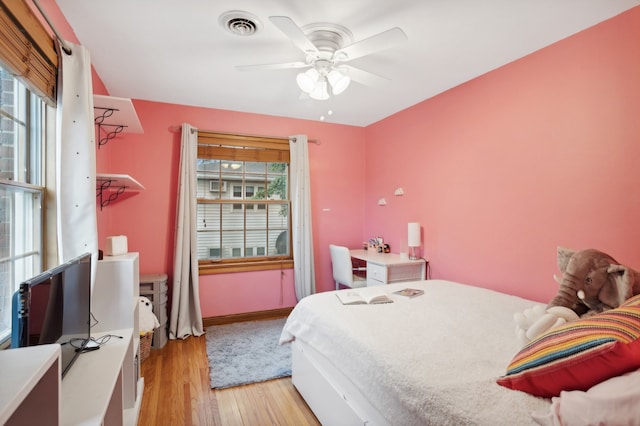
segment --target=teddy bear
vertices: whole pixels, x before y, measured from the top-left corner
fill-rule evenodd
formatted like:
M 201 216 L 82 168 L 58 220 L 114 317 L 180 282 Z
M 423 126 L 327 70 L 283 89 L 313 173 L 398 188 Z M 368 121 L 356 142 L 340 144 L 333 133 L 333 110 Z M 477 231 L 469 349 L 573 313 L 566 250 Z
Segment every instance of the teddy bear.
M 153 331 L 160 326 L 159 322 L 156 316 L 153 312 L 153 306 L 151 301 L 146 297 L 139 297 L 139 330 L 141 334 L 145 334 Z
M 555 297 L 544 307 L 539 305 L 514 315 L 514 319 L 516 323 L 516 333 L 518 340 L 523 346 L 546 331 L 568 322 L 597 314 L 610 309 L 616 308 L 629 298 L 640 293 L 640 272 L 627 266 L 622 265 L 606 253 L 594 249 L 574 250 L 559 246 L 557 250 L 557 263 L 563 277 L 554 276 L 560 287 Z

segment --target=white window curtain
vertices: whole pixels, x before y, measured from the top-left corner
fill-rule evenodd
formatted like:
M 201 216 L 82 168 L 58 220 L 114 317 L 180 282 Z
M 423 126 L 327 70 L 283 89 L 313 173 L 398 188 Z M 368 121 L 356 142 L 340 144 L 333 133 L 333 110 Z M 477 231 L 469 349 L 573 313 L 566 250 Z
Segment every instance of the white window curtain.
M 71 54 L 65 53 L 63 49 L 58 49 L 60 59 L 56 121 L 55 190 L 57 241 L 57 262 L 62 263 L 88 252 L 92 253 L 92 279 L 95 275 L 98 254 L 96 204 L 96 154 L 90 55 L 88 49 L 65 41 L 66 46 L 71 48 Z
M 298 301 L 307 296 L 315 293 L 315 281 L 312 224 L 308 150 L 308 139 L 306 135 L 295 135 L 290 138 L 290 169 L 292 212 L 292 239 L 294 263 L 294 277 L 296 297 Z
M 196 218 L 196 172 L 197 150 L 197 129 L 188 124 L 183 123 L 182 130 L 177 205 L 175 246 L 174 253 L 173 288 L 169 335 L 170 339 L 184 339 L 192 335 L 197 336 L 204 334 L 199 295 L 199 275 L 197 253 Z

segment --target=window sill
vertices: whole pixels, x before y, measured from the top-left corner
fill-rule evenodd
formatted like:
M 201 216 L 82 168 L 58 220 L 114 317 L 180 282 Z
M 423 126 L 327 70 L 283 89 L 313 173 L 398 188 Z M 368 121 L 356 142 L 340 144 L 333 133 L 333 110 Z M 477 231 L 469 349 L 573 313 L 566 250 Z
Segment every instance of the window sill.
M 199 261 L 199 275 L 205 275 L 253 271 L 270 270 L 289 269 L 293 268 L 293 259 L 282 259 L 272 260 L 266 260 L 247 262 L 232 262 L 226 261 L 222 262 L 210 261 Z

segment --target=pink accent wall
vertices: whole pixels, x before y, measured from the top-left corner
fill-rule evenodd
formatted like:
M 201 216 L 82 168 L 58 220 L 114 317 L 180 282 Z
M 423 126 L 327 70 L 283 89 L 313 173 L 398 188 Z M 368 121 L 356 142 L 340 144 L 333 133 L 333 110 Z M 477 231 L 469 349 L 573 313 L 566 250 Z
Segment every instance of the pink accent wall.
M 556 272 L 556 246 L 563 245 L 574 249 L 593 247 L 607 252 L 621 262 L 640 268 L 640 112 L 640 6 L 628 12 L 406 110 L 367 128 L 366 231 L 384 236 L 393 246 L 405 242 L 408 221 L 419 221 L 423 228 L 423 254 L 431 263 L 433 277 L 459 281 L 546 301 L 558 290 L 552 275 Z M 395 198 L 392 193 L 397 186 L 403 187 L 406 195 Z M 375 204 L 383 196 L 389 203 L 382 208 Z
M 145 190 L 115 203 L 98 212 L 100 227 L 100 243 L 109 235 L 128 235 L 128 250 L 140 252 L 140 273 L 154 273 L 165 272 L 172 277 L 175 224 L 175 209 L 180 148 L 180 125 L 185 122 L 204 130 L 285 137 L 303 132 L 319 143 L 309 143 L 315 260 L 317 289 L 323 291 L 333 288 L 328 245 L 334 242 L 357 247 L 361 242 L 364 229 L 364 128 L 270 116 L 135 100 L 134 104 L 144 130 L 143 134 L 122 134 L 99 149 L 98 157 L 105 156 L 109 158 L 108 168 L 99 172 L 120 173 L 129 174 L 145 186 Z M 292 270 L 274 271 L 200 276 L 200 290 L 202 313 L 206 317 L 273 309 L 296 305 Z
M 420 221 L 423 227 L 424 256 L 430 260 L 433 277 L 451 279 L 546 301 L 555 293 L 556 245 L 578 248 L 594 247 L 608 252 L 622 262 L 640 268 L 640 227 L 636 224 L 640 209 L 640 76 L 640 6 L 628 12 L 365 128 L 137 100 L 133 100 L 145 133 L 141 135 L 121 135 L 98 151 L 98 172 L 129 173 L 147 188 L 98 212 L 100 242 L 108 235 L 125 234 L 129 239 L 129 250 L 140 252 L 140 273 L 166 272 L 172 276 L 176 192 L 180 137 L 177 127 L 184 121 L 205 130 L 279 136 L 305 133 L 322 144 L 309 146 L 317 291 L 333 289 L 328 244 L 336 243 L 358 248 L 363 239 L 376 235 L 384 236 L 396 253 L 405 247 L 407 222 Z M 280 308 L 295 305 L 291 270 L 203 276 L 200 280 L 202 314 L 206 317 Z M 53 20 L 65 37 L 75 41 L 75 36 L 58 11 Z M 95 93 L 107 93 L 99 78 L 94 75 Z M 46 10 L 58 8 L 53 0 L 43 0 Z M 392 195 L 397 187 L 403 187 L 405 196 Z M 389 203 L 382 208 L 376 203 L 383 196 Z

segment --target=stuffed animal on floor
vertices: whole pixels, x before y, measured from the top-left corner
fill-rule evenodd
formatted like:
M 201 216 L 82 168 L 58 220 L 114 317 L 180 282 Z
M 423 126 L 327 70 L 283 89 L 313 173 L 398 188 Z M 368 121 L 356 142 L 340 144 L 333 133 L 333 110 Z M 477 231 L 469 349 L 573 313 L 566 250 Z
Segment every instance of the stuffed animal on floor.
M 139 330 L 141 334 L 145 334 L 153 331 L 160 326 L 159 322 L 156 316 L 153 312 L 153 308 L 152 303 L 148 298 L 144 297 L 139 297 Z
M 556 295 L 545 308 L 541 306 L 537 306 L 514 315 L 518 340 L 523 346 L 536 337 L 548 330 L 570 321 L 583 317 L 587 317 L 611 309 L 616 308 L 627 299 L 640 293 L 640 272 L 620 264 L 608 254 L 594 249 L 574 250 L 563 247 L 558 247 L 557 263 L 562 274 L 561 278 L 554 275 L 554 279 L 559 283 L 560 287 Z

